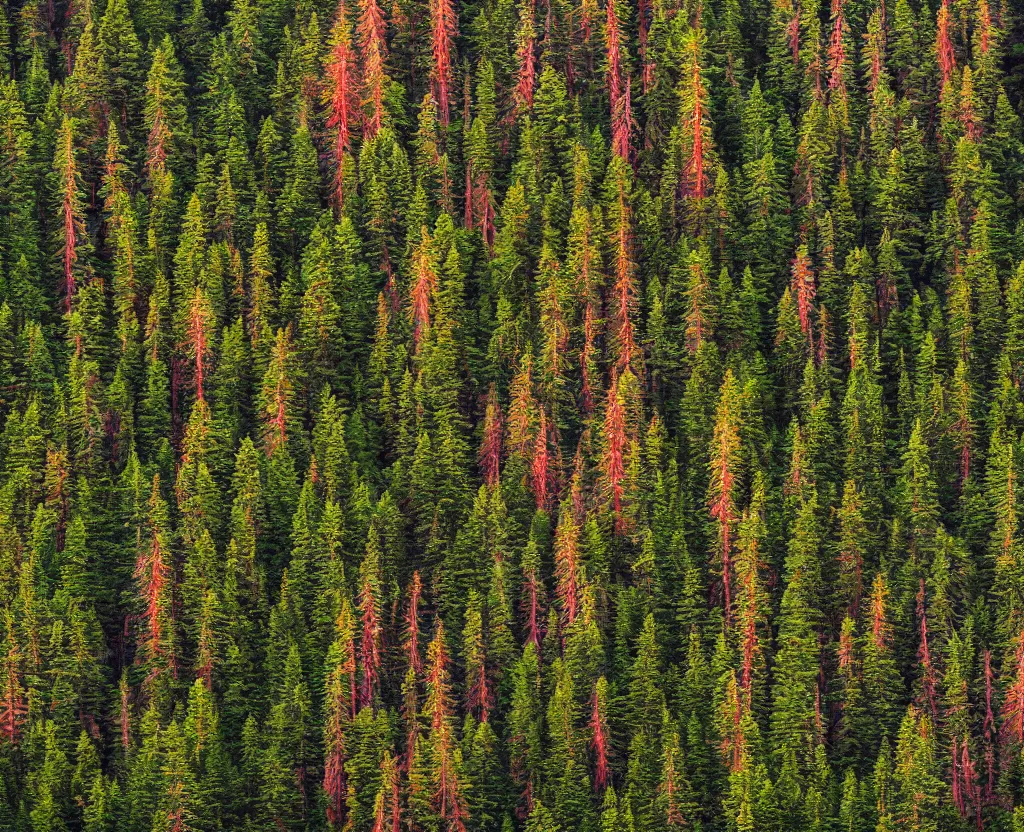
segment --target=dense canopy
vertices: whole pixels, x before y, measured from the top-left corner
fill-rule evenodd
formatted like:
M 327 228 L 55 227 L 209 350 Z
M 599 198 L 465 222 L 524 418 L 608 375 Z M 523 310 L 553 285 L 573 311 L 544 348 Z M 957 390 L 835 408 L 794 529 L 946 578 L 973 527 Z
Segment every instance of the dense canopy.
M 16 832 L 964 832 L 1024 832 L 1024 7 L 1015 0 L 341 0 L 1 0 L 0 5 L 0 829 Z

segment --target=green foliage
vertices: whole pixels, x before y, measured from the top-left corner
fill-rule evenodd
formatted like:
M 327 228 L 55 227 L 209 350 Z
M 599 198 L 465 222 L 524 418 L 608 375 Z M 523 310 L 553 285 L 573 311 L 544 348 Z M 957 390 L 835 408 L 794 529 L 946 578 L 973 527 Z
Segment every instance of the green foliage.
M 76 2 L 0 4 L 0 829 L 52 832 L 267 830 L 477 832 L 1024 830 L 1024 544 L 1020 484 L 1024 419 L 1024 137 L 1021 132 L 1020 15 L 991 3 L 802 3 L 432 2 Z

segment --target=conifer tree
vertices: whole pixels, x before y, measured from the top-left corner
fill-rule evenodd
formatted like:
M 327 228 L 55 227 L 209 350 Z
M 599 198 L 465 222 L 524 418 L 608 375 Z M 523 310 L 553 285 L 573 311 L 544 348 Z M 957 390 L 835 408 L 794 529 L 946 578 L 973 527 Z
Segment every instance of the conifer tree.
M 0 7 L 0 516 L 0 828 L 16 830 L 571 830 L 1024 830 L 1024 586 L 1018 498 L 1024 370 L 1024 277 L 1019 198 L 1024 171 L 1013 9 L 995 4 L 779 0 L 761 3 L 557 0 L 301 2 L 239 0 L 218 4 L 71 0 Z
M 376 0 L 361 0 L 358 27 L 358 40 L 364 90 L 364 99 L 369 105 L 364 121 L 364 133 L 368 139 L 374 138 L 383 126 L 385 117 L 385 87 L 387 80 L 385 65 L 388 55 L 388 49 L 385 32 L 385 21 L 382 10 Z
M 141 617 L 138 646 L 146 672 L 144 684 L 156 701 L 165 703 L 172 680 L 177 677 L 178 663 L 173 606 L 173 559 L 168 508 L 161 494 L 159 475 L 155 475 L 149 500 L 147 526 L 139 542 L 135 572 L 140 601 Z
M 64 311 L 70 316 L 77 288 L 91 277 L 91 245 L 86 233 L 81 178 L 77 156 L 75 136 L 75 123 L 72 119 L 64 118 L 57 136 L 54 163 L 55 192 L 58 200 L 60 221 L 56 235 L 61 267 L 60 285 Z
M 344 0 L 339 0 L 332 31 L 332 46 L 327 72 L 330 79 L 329 96 L 329 111 L 327 126 L 337 131 L 333 151 L 334 176 L 332 194 L 337 207 L 340 211 L 344 204 L 346 156 L 351 150 L 352 134 L 360 120 L 358 71 L 352 36 Z
M 608 216 L 609 242 L 611 250 L 611 295 L 609 320 L 611 335 L 616 352 L 616 364 L 621 369 L 629 368 L 635 372 L 634 359 L 639 360 L 634 316 L 638 300 L 638 293 L 635 281 L 635 262 L 633 256 L 633 237 L 631 201 L 632 177 L 626 162 L 622 157 L 617 157 L 610 162 L 606 185 L 606 195 L 609 205 Z
M 458 34 L 455 11 L 449 0 L 432 0 L 430 5 L 432 56 L 432 76 L 433 95 L 438 104 L 442 130 L 447 129 L 450 119 L 450 95 L 454 85 L 452 60 L 453 60 L 454 41 Z
M 721 577 L 725 617 L 727 624 L 732 618 L 732 563 L 735 544 L 735 526 L 739 518 L 737 500 L 741 470 L 740 421 L 742 417 L 739 386 L 731 371 L 727 371 L 717 409 L 709 462 L 708 506 L 717 527 L 717 539 L 714 560 Z
M 703 74 L 703 53 L 706 35 L 698 26 L 687 35 L 683 48 L 686 58 L 686 66 L 680 81 L 681 116 L 680 135 L 683 164 L 683 177 L 682 186 L 684 195 L 691 202 L 688 214 L 690 227 L 698 233 L 704 231 L 705 200 L 709 197 L 711 188 L 710 176 L 714 166 L 714 149 L 711 137 L 711 124 L 708 89 Z
M 466 828 L 467 811 L 461 785 L 461 754 L 455 741 L 451 719 L 451 708 L 447 649 L 445 645 L 443 624 L 438 620 L 436 632 L 427 652 L 425 713 L 430 723 L 429 742 L 433 792 L 432 803 L 433 809 L 443 829 L 461 832 Z

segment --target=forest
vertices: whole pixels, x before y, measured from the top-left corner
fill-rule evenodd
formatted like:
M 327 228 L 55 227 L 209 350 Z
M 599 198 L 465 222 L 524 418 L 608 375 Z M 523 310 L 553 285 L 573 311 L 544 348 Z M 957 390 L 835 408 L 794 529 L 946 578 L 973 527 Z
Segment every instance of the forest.
M 1024 3 L 1014 0 L 0 0 L 0 831 L 24 832 L 1024 832 Z

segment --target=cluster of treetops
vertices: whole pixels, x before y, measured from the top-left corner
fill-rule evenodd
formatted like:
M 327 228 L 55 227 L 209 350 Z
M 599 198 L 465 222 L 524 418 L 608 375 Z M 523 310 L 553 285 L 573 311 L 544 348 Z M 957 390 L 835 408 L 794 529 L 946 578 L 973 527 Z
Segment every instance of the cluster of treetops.
M 670 832 L 1023 832 L 1024 814 L 1024 157 L 1014 4 L 978 0 L 644 0 L 146 0 L 3 0 L 0 28 L 0 829 L 18 832 Z

